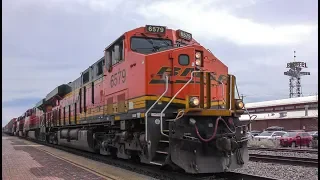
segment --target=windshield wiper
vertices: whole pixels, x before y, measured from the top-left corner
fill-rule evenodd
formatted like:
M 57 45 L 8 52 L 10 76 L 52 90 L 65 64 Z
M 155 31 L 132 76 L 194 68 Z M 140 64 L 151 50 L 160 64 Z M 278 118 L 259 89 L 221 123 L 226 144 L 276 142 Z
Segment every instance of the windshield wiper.
M 166 47 L 172 46 L 170 43 L 165 40 L 162 42 L 164 43 L 168 46 Z
M 152 51 L 155 52 L 161 48 L 159 46 L 155 46 L 153 40 L 148 38 L 148 37 L 149 36 L 147 36 L 143 33 L 140 34 L 146 37 L 147 37 L 146 39 L 152 46 Z
M 155 45 L 154 41 L 147 36 L 143 33 L 140 34 L 142 35 L 147 38 L 146 39 L 152 46 L 152 50 L 155 52 L 159 50 L 160 48 L 167 47 L 173 47 L 171 44 L 164 39 L 162 39 L 164 40 L 160 42 L 165 44 L 166 45 L 159 46 Z

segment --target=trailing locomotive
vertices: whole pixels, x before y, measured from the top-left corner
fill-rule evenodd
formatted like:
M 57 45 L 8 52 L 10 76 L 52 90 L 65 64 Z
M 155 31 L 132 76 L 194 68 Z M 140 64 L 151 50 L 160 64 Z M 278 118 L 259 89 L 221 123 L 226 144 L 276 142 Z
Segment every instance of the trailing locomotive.
M 82 72 L 81 76 L 72 82 L 58 86 L 53 90 L 33 108 L 17 119 L 17 128 L 14 132 L 18 135 L 65 146 L 125 159 L 137 159 L 143 163 L 182 169 L 189 174 L 222 172 L 228 169 L 241 168 L 248 160 L 246 129 L 240 122 L 239 118 L 244 112 L 244 105 L 237 95 L 236 80 L 233 75 L 228 74 L 228 67 L 224 64 L 209 51 L 192 38 L 192 34 L 181 30 L 174 30 L 161 26 L 149 25 L 134 29 L 123 34 L 105 49 L 104 56 L 88 68 Z
M 3 127 L 3 132 L 10 135 L 14 135 L 16 130 L 17 125 L 16 127 L 17 121 L 16 123 L 16 118 L 14 118 L 10 120 L 7 125 L 5 125 L 4 129 Z

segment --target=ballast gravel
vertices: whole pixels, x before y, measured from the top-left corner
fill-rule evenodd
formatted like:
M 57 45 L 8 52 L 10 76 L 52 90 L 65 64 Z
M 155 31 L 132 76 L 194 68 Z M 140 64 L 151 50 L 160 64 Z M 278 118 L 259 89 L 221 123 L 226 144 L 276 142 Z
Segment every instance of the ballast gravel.
M 285 165 L 270 163 L 255 162 L 249 161 L 243 168 L 232 170 L 234 172 L 259 176 L 264 176 L 281 180 L 317 180 L 318 178 L 318 168 L 314 167 L 307 167 L 299 166 Z
M 279 156 L 294 157 L 305 158 L 309 158 L 318 159 L 318 154 L 314 154 L 305 152 L 282 152 L 271 151 L 255 150 L 248 150 L 249 154 L 255 154 L 268 155 Z

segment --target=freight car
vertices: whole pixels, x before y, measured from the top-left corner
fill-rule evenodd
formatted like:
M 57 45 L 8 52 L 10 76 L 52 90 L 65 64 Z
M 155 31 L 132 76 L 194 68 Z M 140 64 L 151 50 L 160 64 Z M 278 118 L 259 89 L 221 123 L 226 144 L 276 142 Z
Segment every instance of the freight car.
M 193 39 L 192 34 L 181 30 L 173 30 L 163 26 L 146 25 L 124 33 L 106 48 L 103 57 L 82 72 L 81 76 L 72 82 L 58 86 L 53 90 L 33 108 L 18 118 L 17 132 L 22 136 L 70 147 L 125 159 L 138 158 L 142 163 L 177 168 L 193 174 L 222 172 L 228 169 L 241 168 L 248 160 L 246 125 L 242 125 L 238 118 L 244 113 L 244 105 L 239 97 L 235 76 L 228 74 L 228 67 L 224 64 L 208 50 Z

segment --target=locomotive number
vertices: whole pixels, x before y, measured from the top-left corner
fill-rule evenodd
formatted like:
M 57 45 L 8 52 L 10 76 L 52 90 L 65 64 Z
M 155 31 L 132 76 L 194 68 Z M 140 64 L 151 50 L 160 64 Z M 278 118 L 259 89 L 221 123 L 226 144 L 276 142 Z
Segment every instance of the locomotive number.
M 164 32 L 164 28 L 162 27 L 153 27 L 149 26 L 148 29 L 149 32 L 159 32 L 163 33 Z
M 179 37 L 188 41 L 191 41 L 192 39 L 192 34 L 181 30 L 180 31 L 179 29 L 178 34 Z
M 126 71 L 125 69 L 121 70 L 119 68 L 118 72 L 112 75 L 111 74 L 110 83 L 111 88 L 116 86 L 122 83 L 125 83 L 126 79 Z
M 166 29 L 167 28 L 163 26 L 159 26 L 147 25 L 146 27 L 146 31 L 150 33 L 165 33 Z

